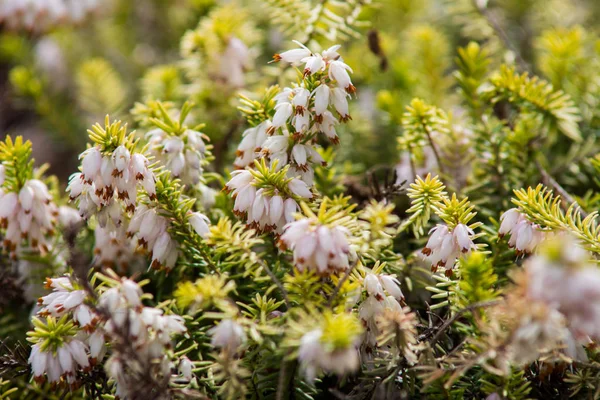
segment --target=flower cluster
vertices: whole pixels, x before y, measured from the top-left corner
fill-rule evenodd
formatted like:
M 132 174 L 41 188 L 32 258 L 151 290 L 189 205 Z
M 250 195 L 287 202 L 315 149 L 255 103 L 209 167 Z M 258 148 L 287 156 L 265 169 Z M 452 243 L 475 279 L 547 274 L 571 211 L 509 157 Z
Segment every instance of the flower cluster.
M 73 388 L 78 386 L 76 373 L 78 369 L 88 370 L 90 366 L 102 358 L 106 349 L 103 335 L 94 332 L 98 319 L 90 308 L 83 303 L 86 298 L 86 293 L 73 287 L 69 277 L 46 279 L 46 287 L 54 289 L 52 293 L 39 299 L 39 303 L 44 306 L 32 320 L 34 327 L 33 331 L 28 332 L 28 340 L 33 344 L 29 359 L 34 379 L 38 382 L 43 382 L 46 375 L 48 380 L 54 384 L 68 384 Z
M 314 381 L 319 371 L 336 374 L 340 376 L 355 371 L 359 365 L 359 356 L 357 346 L 360 340 L 360 322 L 351 314 L 326 314 L 319 327 L 306 333 L 301 337 L 298 356 L 302 369 L 308 381 Z
M 518 324 L 511 339 L 511 358 L 513 362 L 520 365 L 524 365 L 530 363 L 539 357 L 541 353 L 558 346 L 568 338 L 568 332 L 565 328 L 565 320 L 563 315 L 559 312 L 543 302 L 530 302 L 525 306 L 528 310 L 519 315 Z M 514 302 L 510 305 L 515 306 Z
M 555 349 L 563 348 L 571 337 L 565 325 L 565 317 L 550 305 L 542 301 L 538 301 L 527 296 L 525 288 L 527 280 L 525 274 L 517 274 L 518 285 L 507 292 L 504 300 L 497 306 L 492 308 L 489 313 L 489 320 L 481 328 L 488 342 L 486 346 L 498 348 L 497 355 L 490 361 L 494 367 L 503 373 L 510 371 L 511 364 L 522 365 L 528 365 L 542 355 L 547 355 Z
M 528 259 L 525 265 L 525 269 L 527 276 L 527 296 L 532 300 L 544 302 L 564 315 L 573 334 L 579 339 L 591 338 L 596 339 L 600 338 L 600 273 L 595 265 L 591 264 L 589 260 L 589 255 L 575 240 L 568 236 L 562 235 L 546 242 L 540 254 Z
M 98 320 L 94 313 L 84 302 L 87 296 L 84 290 L 74 288 L 69 276 L 55 278 L 47 278 L 44 286 L 48 289 L 53 289 L 53 292 L 43 297 L 38 300 L 39 305 L 43 306 L 37 314 L 41 316 L 48 316 L 61 317 L 72 312 L 72 319 L 80 327 L 91 331 Z
M 305 199 L 311 199 L 314 195 L 302 180 L 295 178 L 286 178 L 287 169 L 276 171 L 276 164 L 270 168 L 266 167 L 264 161 L 255 163 L 256 169 L 246 170 L 240 170 L 232 172 L 232 178 L 226 185 L 226 189 L 232 192 L 232 196 L 235 198 L 234 211 L 237 215 L 245 216 L 249 225 L 260 231 L 273 231 L 280 235 L 285 225 L 294 220 L 293 215 L 299 208 L 298 202 Z
M 362 302 L 359 308 L 359 315 L 365 327 L 365 344 L 368 349 L 377 346 L 377 338 L 379 334 L 379 330 L 377 324 L 377 318 L 383 314 L 386 309 L 390 309 L 395 310 L 402 309 L 400 303 L 404 298 L 399 281 L 395 278 L 389 275 L 367 271 L 363 280 L 363 287 L 367 294 L 366 300 Z
M 515 248 L 519 255 L 530 253 L 540 244 L 544 237 L 544 233 L 537 224 L 530 222 L 525 215 L 520 212 L 515 207 L 503 213 L 501 217 L 501 224 L 498 233 L 501 238 L 507 234 L 511 236 L 508 243 L 511 248 Z
M 168 132 L 162 129 L 158 128 L 149 131 L 145 136 L 149 139 L 151 154 L 175 177 L 181 179 L 182 183 L 186 185 L 193 186 L 200 182 L 203 166 L 207 153 L 207 147 L 205 143 L 208 139 L 204 134 L 192 129 L 184 129 L 182 133 L 176 132 Z
M 132 397 L 130 390 L 135 387 L 136 373 L 150 373 L 155 377 L 170 376 L 170 359 L 166 351 L 171 348 L 171 336 L 185 332 L 186 328 L 181 317 L 177 315 L 165 315 L 161 309 L 143 306 L 142 301 L 142 290 L 136 282 L 128 279 L 111 279 L 110 283 L 112 287 L 104 291 L 100 297 L 98 303 L 99 308 L 105 316 L 103 331 L 112 341 L 112 353 L 106 364 L 106 372 L 117 384 L 117 395 L 126 398 Z M 136 358 L 130 357 L 133 350 Z
M 280 169 L 289 164 L 288 175 L 292 177 L 299 176 L 309 186 L 313 186 L 314 166 L 326 163 L 315 147 L 318 133 L 323 132 L 334 144 L 339 142 L 335 127 L 338 122 L 332 111 L 337 112 L 341 120 L 345 122 L 351 119 L 348 109 L 348 97 L 357 90 L 352 84 L 348 72 L 353 72 L 342 60 L 337 51 L 341 46 L 334 46 L 320 54 L 311 52 L 308 48 L 296 42 L 301 48 L 274 55 L 275 61 L 283 61 L 293 65 L 306 64 L 301 81 L 298 85 L 292 88 L 287 87 L 274 97 L 275 104 L 273 118 L 264 121 L 258 125 L 245 131 L 242 140 L 237 150 L 236 168 L 249 167 L 254 159 L 265 157 L 272 165 L 276 162 Z
M 83 22 L 88 15 L 96 11 L 101 2 L 97 0 L 4 0 L 0 4 L 0 23 L 13 30 L 19 30 L 23 29 L 35 32 L 42 32 L 57 26 L 68 24 L 79 24 Z
M 0 166 L 0 227 L 6 229 L 2 245 L 8 251 L 15 257 L 18 251 L 25 247 L 37 249 L 42 252 L 47 252 L 49 248 L 48 236 L 55 228 L 57 221 L 58 209 L 54 203 L 45 183 L 38 179 L 27 180 L 18 191 L 10 191 L 2 186 L 4 182 L 4 167 Z
M 447 274 L 451 274 L 457 259 L 460 255 L 469 253 L 475 246 L 472 238 L 473 230 L 464 224 L 457 224 L 451 231 L 447 225 L 439 224 L 430 230 L 429 234 L 431 235 L 426 245 L 422 251 L 426 258 L 431 264 L 431 269 L 435 272 L 439 266 L 445 267 Z
M 117 226 L 121 224 L 124 217 L 123 209 L 117 200 L 122 201 L 127 212 L 133 212 L 137 205 L 137 193 L 138 187 L 142 187 L 152 199 L 156 195 L 155 180 L 154 174 L 148 167 L 149 162 L 143 154 L 134 151 L 133 135 L 126 135 L 126 126 L 121 126 L 120 121 L 110 124 L 107 116 L 106 123 L 106 128 L 102 128 L 99 124 L 95 125 L 89 137 L 96 143 L 81 154 L 81 172 L 76 173 L 71 176 L 67 189 L 70 199 L 77 201 L 80 214 L 83 218 L 87 219 L 93 215 L 97 215 L 99 223 L 104 227 L 110 219 Z
M 46 373 L 51 382 L 77 385 L 75 372 L 77 365 L 85 369 L 102 360 L 107 350 L 106 339 L 111 342 L 111 355 L 106 364 L 107 374 L 117 382 L 117 393 L 126 398 L 131 397 L 126 391 L 130 388 L 131 370 L 142 371 L 148 367 L 153 373 L 168 377 L 170 361 L 166 351 L 171 348 L 171 337 L 186 331 L 182 317 L 175 315 L 164 315 L 163 310 L 142 305 L 143 294 L 139 285 L 130 279 L 119 278 L 112 272 L 112 277 L 96 275 L 110 287 L 101 286 L 102 293 L 95 305 L 84 289 L 77 289 L 68 276 L 46 280 L 46 286 L 54 291 L 38 301 L 44 307 L 38 312 L 38 316 L 45 318 L 45 322 L 38 318 L 33 319 L 35 330 L 29 333 L 30 341 L 34 343 L 29 361 L 36 380 L 41 381 Z M 122 351 L 135 352 L 135 360 L 123 356 Z M 135 367 L 130 363 L 138 363 Z
M 46 326 L 41 321 L 34 319 L 36 327 L 35 335 L 30 338 L 35 343 L 32 348 L 28 361 L 31 365 L 32 371 L 34 378 L 37 382 L 44 382 L 44 375 L 47 375 L 49 381 L 53 383 L 57 383 L 61 382 L 61 378 L 73 387 L 77 386 L 75 373 L 78 367 L 86 369 L 90 367 L 90 363 L 85 344 L 76 338 L 65 335 L 61 338 L 60 345 L 53 347 L 48 345 L 50 336 L 58 330 L 56 328 L 62 325 L 62 321 L 57 322 L 53 319 L 49 319 Z M 47 339 L 40 339 L 47 336 Z
M 41 307 L 37 313 L 38 317 L 46 318 L 46 330 L 52 327 L 63 335 L 68 334 L 84 344 L 83 348 L 87 353 L 92 365 L 102 360 L 106 351 L 104 336 L 99 328 L 102 318 L 90 304 L 90 300 L 85 290 L 77 287 L 68 275 L 56 278 L 46 278 L 45 288 L 54 290 L 51 293 L 38 299 L 38 303 Z M 38 325 L 43 326 L 41 320 L 37 319 Z M 72 340 L 66 335 L 65 340 Z M 80 362 L 78 363 L 84 367 L 86 367 Z M 69 384 L 74 382 L 70 379 Z
M 315 218 L 303 218 L 287 225 L 281 239 L 282 243 L 293 251 L 294 263 L 300 271 L 307 269 L 314 271 L 319 274 L 329 274 L 335 271 L 343 271 L 349 268 L 349 260 L 350 246 L 348 240 L 349 231 L 343 226 L 329 226 L 322 224 Z
M 300 48 L 291 50 L 278 54 L 274 54 L 274 60 L 286 62 L 296 66 L 305 63 L 304 75 L 312 75 L 321 72 L 326 72 L 330 81 L 335 82 L 336 87 L 344 90 L 349 93 L 353 93 L 357 90 L 352 84 L 348 71 L 352 72 L 351 68 L 344 63 L 337 51 L 341 46 L 337 45 L 331 47 L 321 53 L 314 53 L 300 42 L 294 41 Z M 327 106 L 327 101 L 322 105 Z
M 169 219 L 159 214 L 159 208 L 152 205 L 141 204 L 136 210 L 131 220 L 127 229 L 127 237 L 131 238 L 136 235 L 139 246 L 147 250 L 151 253 L 151 268 L 158 269 L 164 268 L 168 270 L 173 268 L 177 260 L 179 253 L 177 243 L 172 238 L 168 231 L 170 224 Z
M 136 264 L 140 259 L 136 252 L 135 242 L 131 240 L 127 235 L 128 224 L 124 223 L 119 226 L 107 226 L 103 227 L 98 224 L 94 230 L 94 235 L 95 241 L 94 246 L 95 264 L 116 270 L 120 272 L 128 271 L 130 267 Z

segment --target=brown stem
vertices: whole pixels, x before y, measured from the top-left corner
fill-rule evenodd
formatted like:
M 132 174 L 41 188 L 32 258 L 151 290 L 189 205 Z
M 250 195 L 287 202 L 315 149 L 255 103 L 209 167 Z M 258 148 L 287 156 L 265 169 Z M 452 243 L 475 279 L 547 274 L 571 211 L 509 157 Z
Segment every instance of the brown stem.
M 443 175 L 445 174 L 440 155 L 434 142 L 429 131 L 429 130 L 426 129 L 426 134 L 430 145 L 432 149 L 437 162 L 440 173 Z
M 462 309 L 457 311 L 453 316 L 440 325 L 436 333 L 430 341 L 430 345 L 433 346 L 441 336 L 446 329 L 448 328 L 464 314 L 475 310 L 479 308 L 491 307 L 500 303 L 500 300 L 490 300 L 492 301 L 487 301 L 475 303 L 468 306 Z
M 560 203 L 563 210 L 567 211 L 572 204 L 576 204 L 580 211 L 581 216 L 585 218 L 588 214 L 581 207 L 577 202 L 543 167 L 539 161 L 536 161 L 536 165 L 540 172 L 542 177 L 542 181 L 546 186 L 551 186 L 556 193 L 566 201 Z

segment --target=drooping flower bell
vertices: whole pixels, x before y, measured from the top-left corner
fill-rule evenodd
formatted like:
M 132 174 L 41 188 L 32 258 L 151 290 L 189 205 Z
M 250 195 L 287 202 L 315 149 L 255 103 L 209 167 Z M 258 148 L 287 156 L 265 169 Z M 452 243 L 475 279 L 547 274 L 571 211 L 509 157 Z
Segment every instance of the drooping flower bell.
M 515 207 L 503 213 L 500 219 L 501 223 L 498 233 L 501 238 L 507 234 L 510 235 L 509 246 L 516 249 L 519 255 L 533 252 L 536 247 L 540 244 L 544 237 L 544 232 L 540 230 L 539 225 L 530 222 L 525 215 L 520 212 Z
M 432 271 L 436 271 L 439 266 L 445 267 L 447 274 L 451 274 L 457 259 L 461 254 L 469 253 L 475 246 L 472 238 L 473 230 L 464 224 L 457 224 L 452 231 L 445 225 L 439 224 L 430 230 L 430 237 L 422 252 L 431 264 Z
M 293 251 L 294 259 L 294 263 L 301 272 L 305 269 L 309 269 L 321 274 L 327 274 L 337 271 L 349 269 L 349 258 L 350 248 L 348 240 L 349 231 L 343 226 L 327 226 L 320 223 L 314 219 L 304 218 L 287 225 L 281 238 L 281 242 Z

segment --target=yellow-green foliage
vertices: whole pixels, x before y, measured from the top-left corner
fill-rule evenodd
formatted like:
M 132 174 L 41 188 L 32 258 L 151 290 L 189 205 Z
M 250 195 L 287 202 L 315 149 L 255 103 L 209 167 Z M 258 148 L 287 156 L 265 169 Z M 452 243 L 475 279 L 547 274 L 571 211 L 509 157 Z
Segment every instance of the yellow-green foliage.
M 579 111 L 573 102 L 570 96 L 561 91 L 557 91 L 547 82 L 536 77 L 530 77 L 527 73 L 519 74 L 514 67 L 503 65 L 498 73 L 494 74 L 490 79 L 489 84 L 483 90 L 483 97 L 494 104 L 500 101 L 506 101 L 519 108 L 524 112 L 532 112 L 540 114 L 549 129 L 556 129 L 573 140 L 582 140 L 578 125 L 580 120 Z
M 99 58 L 87 60 L 78 66 L 76 78 L 78 101 L 83 110 L 95 116 L 101 116 L 107 114 L 118 114 L 125 105 L 127 96 L 126 88 L 121 78 L 117 72 L 107 60 Z
M 600 252 L 600 228 L 597 221 L 597 210 L 584 216 L 578 204 L 564 204 L 564 200 L 557 196 L 544 185 L 540 184 L 535 188 L 531 188 L 515 190 L 514 194 L 513 203 L 519 207 L 527 216 L 532 222 L 540 224 L 543 227 L 557 232 L 563 230 L 570 232 L 582 241 L 589 250 L 593 252 Z M 565 212 L 562 207 L 567 207 Z
M 497 297 L 495 286 L 497 282 L 497 276 L 494 274 L 492 262 L 483 252 L 474 252 L 467 257 L 461 260 L 459 266 L 460 276 L 460 280 L 458 284 L 458 304 L 461 308 L 470 304 L 491 300 Z

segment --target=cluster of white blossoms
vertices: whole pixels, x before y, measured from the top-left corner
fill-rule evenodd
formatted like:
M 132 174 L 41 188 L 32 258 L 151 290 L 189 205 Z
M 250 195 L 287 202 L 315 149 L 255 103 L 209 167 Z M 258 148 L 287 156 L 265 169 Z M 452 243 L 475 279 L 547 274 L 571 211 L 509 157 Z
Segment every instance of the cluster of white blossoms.
M 389 275 L 383 274 L 376 274 L 368 270 L 363 280 L 363 288 L 367 293 L 367 297 L 361 304 L 359 308 L 359 315 L 365 327 L 365 337 L 364 342 L 368 349 L 371 349 L 377 345 L 377 338 L 379 334 L 379 330 L 377 326 L 377 318 L 382 315 L 387 308 L 396 311 L 402 311 L 402 307 L 400 303 L 405 298 L 400 287 L 400 282 L 395 278 Z
M 151 253 L 151 266 L 154 270 L 163 268 L 169 270 L 175 266 L 179 253 L 177 243 L 171 236 L 168 231 L 170 224 L 169 219 L 159 214 L 159 208 L 149 205 L 141 204 L 136 210 L 131 220 L 127 229 L 127 236 L 130 238 L 136 236 L 139 246 L 147 250 Z
M 431 269 L 435 272 L 439 266 L 445 267 L 447 274 L 451 274 L 456 261 L 461 254 L 467 254 L 475 247 L 472 237 L 474 233 L 472 229 L 463 224 L 457 224 L 451 231 L 447 225 L 439 224 L 429 231 L 430 237 L 422 252 L 426 257 L 427 261 L 431 263 Z
M 24 248 L 35 249 L 41 252 L 47 252 L 49 248 L 48 235 L 52 233 L 57 223 L 58 209 L 54 203 L 45 183 L 37 179 L 27 180 L 18 191 L 10 191 L 7 187 L 3 186 L 5 178 L 5 167 L 0 165 L 0 227 L 5 230 L 2 247 L 15 258 L 18 252 Z
M 151 153 L 166 169 L 170 171 L 172 176 L 181 179 L 183 185 L 193 186 L 199 183 L 203 169 L 203 163 L 206 157 L 207 149 L 205 142 L 209 138 L 200 132 L 191 129 L 187 129 L 180 135 L 170 134 L 159 128 L 148 131 L 146 135 L 150 145 Z
M 577 339 L 585 341 L 589 338 L 596 340 L 600 338 L 600 272 L 597 266 L 591 263 L 589 253 L 582 248 L 574 239 L 567 235 L 562 235 L 549 241 L 545 246 L 549 246 L 549 251 L 545 251 L 528 259 L 525 265 L 525 269 L 527 276 L 527 297 L 533 300 L 541 301 L 558 311 L 565 316 L 570 330 Z
M 321 53 L 314 53 L 300 43 L 296 42 L 301 48 L 274 55 L 274 59 L 296 65 L 305 64 L 304 75 L 301 83 L 292 88 L 287 87 L 275 96 L 275 112 L 271 120 L 267 120 L 256 126 L 245 131 L 241 142 L 237 149 L 236 168 L 249 167 L 256 158 L 265 158 L 272 164 L 276 161 L 279 168 L 289 165 L 288 174 L 291 178 L 298 176 L 309 186 L 313 186 L 314 165 L 324 165 L 324 160 L 315 147 L 318 133 L 322 133 L 334 143 L 339 141 L 335 127 L 339 122 L 332 112 L 337 112 L 341 121 L 347 121 L 351 118 L 348 109 L 348 97 L 357 90 L 352 84 L 348 72 L 353 72 L 343 61 L 337 51 L 340 46 L 334 46 Z
M 131 244 L 120 243 L 116 245 L 118 249 L 127 250 L 133 250 L 133 253 L 130 252 L 122 253 L 125 261 L 134 257 L 136 248 L 131 240 L 127 240 L 136 237 L 138 245 L 143 249 L 148 250 L 151 255 L 151 263 L 150 267 L 154 269 L 164 269 L 168 271 L 173 269 L 179 256 L 177 240 L 173 239 L 168 230 L 171 224 L 170 219 L 164 216 L 160 215 L 160 208 L 151 202 L 149 205 L 143 204 L 139 205 L 129 223 L 125 235 L 125 240 Z M 203 238 L 206 237 L 209 231 L 210 220 L 204 214 L 197 212 L 189 213 L 188 221 L 195 232 Z M 110 235 L 115 235 L 115 229 L 110 231 Z
M 317 218 L 302 218 L 287 225 L 281 238 L 281 242 L 288 248 L 292 250 L 294 263 L 300 271 L 307 269 L 323 275 L 338 271 L 346 271 L 349 267 L 349 263 L 350 245 L 348 239 L 349 233 L 348 229 L 342 226 L 327 226 L 319 222 Z
M 78 367 L 86 369 L 90 367 L 90 364 L 85 343 L 73 337 L 68 339 L 54 351 L 49 348 L 44 348 L 40 342 L 33 345 L 28 361 L 31 365 L 32 372 L 35 380 L 40 383 L 45 380 L 44 376 L 47 375 L 48 380 L 53 383 L 59 383 L 62 377 L 70 385 L 76 386 L 76 377 L 75 373 Z
M 265 142 L 269 136 L 266 131 L 270 131 L 272 124 L 270 120 L 267 120 L 254 127 L 249 128 L 244 131 L 242 135 L 242 139 L 236 151 L 236 158 L 233 165 L 238 169 L 243 169 L 252 165 L 255 159 L 259 156 Z
M 141 298 L 143 292 L 137 283 L 129 279 L 122 279 L 119 285 L 106 290 L 99 298 L 99 307 L 103 310 L 107 311 L 110 317 L 103 327 L 107 335 L 120 335 L 125 331 L 130 337 L 131 342 L 137 350 L 144 348 L 150 354 L 154 343 L 159 343 L 161 347 L 169 347 L 172 335 L 182 333 L 186 331 L 183 319 L 177 315 L 164 315 L 163 311 L 156 308 L 143 306 Z
M 97 215 L 99 223 L 104 227 L 110 219 L 116 226 L 120 225 L 123 219 L 123 209 L 117 200 L 122 201 L 127 212 L 133 212 L 137 204 L 137 192 L 138 186 L 142 187 L 152 199 L 156 194 L 154 173 L 148 168 L 148 160 L 143 154 L 130 151 L 123 143 L 110 153 L 103 153 L 99 145 L 88 148 L 79 156 L 82 160 L 81 171 L 72 175 L 67 188 L 71 200 L 77 200 L 79 212 L 83 219 L 87 219 L 93 215 Z
M 70 24 L 80 24 L 85 20 L 88 15 L 96 11 L 102 2 L 99 0 L 2 0 L 0 3 L 0 24 L 4 24 L 8 29 L 15 30 L 19 30 L 23 29 L 35 32 L 42 32 L 55 27 Z
M 311 199 L 313 194 L 304 182 L 296 178 L 282 178 L 277 184 L 273 184 L 273 180 L 269 180 L 267 175 L 272 171 L 263 166 L 259 171 L 251 170 L 238 170 L 231 173 L 232 178 L 226 185 L 226 190 L 231 191 L 235 200 L 233 212 L 238 215 L 246 217 L 248 224 L 259 231 L 273 231 L 277 234 L 281 234 L 285 225 L 294 220 L 293 214 L 299 209 L 298 201 L 304 199 Z
M 75 288 L 70 278 L 66 276 L 46 280 L 46 286 L 54 291 L 38 300 L 42 307 L 37 316 L 47 319 L 34 318 L 35 331 L 28 333 L 34 345 L 29 359 L 35 379 L 41 382 L 47 374 L 49 381 L 58 383 L 65 382 L 71 385 L 76 385 L 76 371 L 77 365 L 85 370 L 103 359 L 108 347 L 112 349 L 111 355 L 105 366 L 108 375 L 117 382 L 117 394 L 124 398 L 128 398 L 127 388 L 133 387 L 124 368 L 131 372 L 132 363 L 139 363 L 132 369 L 143 370 L 149 369 L 154 373 L 164 376 L 170 376 L 171 361 L 167 351 L 171 348 L 171 336 L 187 331 L 183 319 L 177 315 L 164 315 L 162 310 L 142 305 L 142 290 L 136 282 L 125 278 L 108 279 L 110 287 L 102 292 L 95 307 L 86 305 L 95 303 L 84 290 Z M 135 350 L 135 361 L 119 352 L 125 344 Z M 112 344 L 107 347 L 107 339 Z
M 29 339 L 33 344 L 29 360 L 35 380 L 42 383 L 47 375 L 49 381 L 57 384 L 66 383 L 73 387 L 77 387 L 76 373 L 78 369 L 86 370 L 103 358 L 106 351 L 104 337 L 97 329 L 97 325 L 100 319 L 93 310 L 84 303 L 88 297 L 85 291 L 74 287 L 68 275 L 57 278 L 47 278 L 45 288 L 54 290 L 49 294 L 37 300 L 41 307 L 32 321 L 35 327 L 34 331 L 28 333 Z
M 94 230 L 95 243 L 94 246 L 95 264 L 113 269 L 121 272 L 125 272 L 139 260 L 139 256 L 136 250 L 135 242 L 131 240 L 127 235 L 127 230 L 128 224 L 124 223 L 119 226 L 103 226 L 97 225 Z
M 545 235 L 540 229 L 539 225 L 530 222 L 525 215 L 515 208 L 513 208 L 503 213 L 500 219 L 501 223 L 498 233 L 501 238 L 507 234 L 511 236 L 508 243 L 511 248 L 515 248 L 519 255 L 523 254 L 532 253 L 537 246 L 541 243 Z
M 245 343 L 247 338 L 242 326 L 232 319 L 226 319 L 221 321 L 218 325 L 212 328 L 208 331 L 211 336 L 211 344 L 213 347 L 220 348 L 229 355 L 235 354 L 240 347 Z
M 84 290 L 74 288 L 68 276 L 56 278 L 46 278 L 45 289 L 53 289 L 52 293 L 38 299 L 38 304 L 43 307 L 38 311 L 38 315 L 60 317 L 68 313 L 72 313 L 72 318 L 81 328 L 89 330 L 93 329 L 93 325 L 97 322 L 97 318 L 94 313 L 84 302 L 87 296 Z
M 104 325 L 104 333 L 118 345 L 113 344 L 112 353 L 105 366 L 107 374 L 117 383 L 116 395 L 122 398 L 132 398 L 130 391 L 135 387 L 136 376 L 130 371 L 148 371 L 156 377 L 169 377 L 171 372 L 171 361 L 166 351 L 171 348 L 171 336 L 186 332 L 183 318 L 177 315 L 164 315 L 163 311 L 157 308 L 142 306 L 142 290 L 136 282 L 128 279 L 122 279 L 117 285 L 103 292 L 99 299 L 98 308 L 109 315 Z M 132 360 L 131 356 L 121 351 L 123 345 L 135 349 L 136 358 Z

